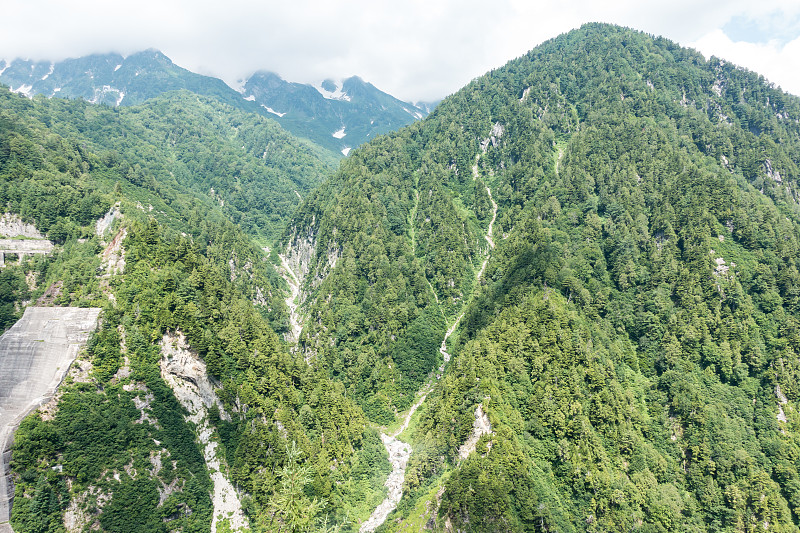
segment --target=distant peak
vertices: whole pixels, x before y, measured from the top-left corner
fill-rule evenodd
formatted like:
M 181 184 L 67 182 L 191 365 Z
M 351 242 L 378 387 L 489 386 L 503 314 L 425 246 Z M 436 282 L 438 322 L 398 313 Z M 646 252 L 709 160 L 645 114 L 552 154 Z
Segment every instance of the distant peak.
M 256 79 L 269 80 L 277 80 L 284 81 L 282 77 L 276 73 L 272 71 L 264 70 L 259 70 L 254 73 L 248 80 Z
M 159 50 L 154 48 L 149 48 L 139 52 L 134 53 L 124 59 L 145 58 L 164 61 L 172 65 L 172 60 L 167 56 Z

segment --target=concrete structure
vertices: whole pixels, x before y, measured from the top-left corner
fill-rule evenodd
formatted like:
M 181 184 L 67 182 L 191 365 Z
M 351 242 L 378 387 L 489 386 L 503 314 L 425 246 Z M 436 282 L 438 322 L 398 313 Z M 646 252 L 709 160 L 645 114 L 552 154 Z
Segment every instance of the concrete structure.
M 9 468 L 14 432 L 23 418 L 52 397 L 81 348 L 87 342 L 89 335 L 96 327 L 100 309 L 89 308 L 28 307 L 22 318 L 0 338 L 0 451 L 2 455 L 0 462 L 0 533 L 11 532 L 9 523 L 14 490 Z
M 16 254 L 20 263 L 25 256 L 33 254 L 48 254 L 53 250 L 54 246 L 49 240 L 43 239 L 4 239 L 0 238 L 0 267 L 5 266 L 5 256 L 8 254 Z

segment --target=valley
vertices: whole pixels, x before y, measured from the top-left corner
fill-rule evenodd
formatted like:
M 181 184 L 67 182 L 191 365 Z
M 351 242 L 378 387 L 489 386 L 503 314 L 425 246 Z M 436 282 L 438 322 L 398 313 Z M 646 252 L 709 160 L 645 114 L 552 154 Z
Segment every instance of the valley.
M 59 358 L 56 378 L 16 363 L 24 359 L 0 340 L 0 396 L 18 388 L 2 381 L 40 373 L 50 391 L 25 393 L 25 398 L 53 397 L 15 413 L 13 453 L 4 455 L 15 501 L 4 527 L 19 533 L 54 531 L 218 532 L 597 531 L 795 531 L 800 523 L 800 159 L 800 101 L 754 73 L 646 33 L 607 24 L 586 24 L 474 79 L 426 114 L 355 77 L 305 86 L 259 71 L 240 90 L 178 67 L 160 52 L 86 57 L 71 63 L 9 62 L 0 73 L 18 92 L 0 88 L 0 187 L 4 264 L 0 272 L 0 323 L 11 337 L 38 313 L 81 315 L 80 335 L 67 334 L 72 371 Z M 38 353 L 36 336 L 67 320 L 27 328 L 31 353 Z M 85 73 L 93 68 L 98 82 L 117 89 L 96 93 Z

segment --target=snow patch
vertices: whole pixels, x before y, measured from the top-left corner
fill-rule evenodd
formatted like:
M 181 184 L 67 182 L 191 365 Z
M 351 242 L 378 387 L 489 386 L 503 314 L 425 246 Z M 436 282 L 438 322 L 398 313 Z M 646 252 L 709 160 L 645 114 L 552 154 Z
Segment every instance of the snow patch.
M 1 64 L 5 65 L 1 68 L 0 69 L 0 75 L 1 75 L 10 67 L 10 63 L 8 61 L 4 60 L 2 60 Z
M 350 147 L 346 147 L 342 149 L 341 152 L 344 156 L 347 156 L 351 150 L 351 148 Z
M 114 71 L 115 72 L 119 70 L 122 66 L 122 64 L 119 64 L 115 66 Z
M 41 81 L 43 81 L 47 79 L 54 71 L 54 63 L 51 63 L 49 69 L 49 70 L 41 79 Z
M 276 115 L 280 117 L 282 117 L 287 114 L 286 113 L 282 113 L 275 110 L 261 103 L 261 107 L 265 108 L 268 112 Z
M 16 89 L 11 88 L 12 92 L 16 93 L 21 94 L 29 98 L 33 97 L 31 93 L 32 89 L 32 85 L 26 85 L 24 84 L 22 85 Z
M 249 95 L 251 96 L 244 97 L 244 100 L 254 102 L 256 98 L 255 97 L 254 95 Z
M 410 115 L 411 115 L 417 119 L 422 119 L 424 115 L 417 110 L 412 111 L 405 107 L 403 107 L 403 110 Z
M 334 138 L 341 139 L 345 137 L 346 135 L 345 130 L 345 126 L 342 126 L 342 128 L 331 134 Z
M 351 97 L 342 91 L 342 86 L 338 82 L 334 84 L 336 88 L 335 91 L 329 91 L 322 87 L 321 82 L 312 86 L 326 99 L 346 101 L 351 101 Z

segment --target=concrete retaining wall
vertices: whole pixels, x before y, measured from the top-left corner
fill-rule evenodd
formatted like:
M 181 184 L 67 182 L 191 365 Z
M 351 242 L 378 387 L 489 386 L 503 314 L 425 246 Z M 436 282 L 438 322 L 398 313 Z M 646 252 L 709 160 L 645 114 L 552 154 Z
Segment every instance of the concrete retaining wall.
M 9 469 L 14 432 L 23 418 L 52 397 L 81 348 L 87 341 L 90 333 L 96 328 L 100 309 L 87 308 L 29 307 L 19 321 L 0 338 L 0 449 L 2 456 L 0 463 L 0 533 L 11 532 L 9 522 L 13 500 L 14 490 Z

